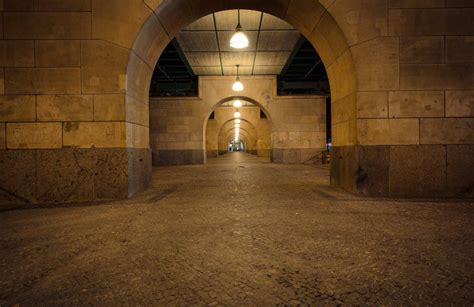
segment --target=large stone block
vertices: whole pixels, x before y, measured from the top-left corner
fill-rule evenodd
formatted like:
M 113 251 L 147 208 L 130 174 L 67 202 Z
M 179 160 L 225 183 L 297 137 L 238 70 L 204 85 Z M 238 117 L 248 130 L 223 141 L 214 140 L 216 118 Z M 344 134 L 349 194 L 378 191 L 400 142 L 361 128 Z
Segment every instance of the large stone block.
M 170 41 L 168 34 L 160 23 L 155 15 L 152 15 L 146 22 L 143 26 L 138 35 L 133 46 L 133 51 L 146 61 L 149 66 L 154 67 L 161 53 Z
M 443 8 L 445 4 L 445 0 L 389 0 L 389 7 L 392 8 Z
M 373 196 L 385 197 L 389 195 L 389 180 L 390 158 L 390 146 L 357 146 L 356 153 L 356 158 L 358 162 L 355 177 L 355 183 L 357 192 L 364 195 Z
M 93 119 L 94 108 L 92 95 L 46 95 L 46 96 L 37 96 L 37 117 L 39 121 L 92 121 Z
M 474 117 L 474 91 L 446 91 L 446 117 Z
M 35 49 L 33 41 L 25 40 L 4 40 L 0 42 L 0 67 L 34 67 L 35 63 L 34 52 Z
M 437 118 L 430 119 L 420 119 L 420 144 L 474 144 L 474 118 Z
M 150 182 L 151 176 L 151 156 L 149 150 L 119 149 L 63 149 L 48 150 L 0 150 L 0 188 L 12 198 L 19 202 L 40 204 L 47 203 L 66 203 L 98 201 L 105 201 L 126 198 L 146 188 Z
M 448 63 L 459 63 L 474 62 L 474 36 L 446 36 L 446 59 Z
M 474 64 L 469 64 L 404 64 L 400 65 L 400 90 L 445 90 L 468 89 L 472 89 L 474 85 Z
M 447 180 L 449 195 L 456 197 L 474 197 L 474 145 L 449 145 L 447 148 Z
M 325 9 L 318 2 L 309 0 L 294 0 L 291 1 L 287 12 L 287 16 L 286 20 L 290 23 L 296 28 L 304 35 L 308 37 L 310 33 L 314 30 L 319 21 L 325 12 Z
M 80 41 L 72 40 L 62 40 L 58 41 L 50 40 L 39 40 L 35 42 L 36 67 L 79 67 L 81 64 L 81 45 Z
M 63 142 L 65 147 L 84 148 L 126 148 L 126 130 L 124 122 L 68 122 L 64 124 L 63 133 Z
M 471 35 L 474 31 L 474 25 L 472 22 L 472 17 L 474 13 L 474 9 L 467 8 L 459 9 L 448 9 L 441 8 L 437 9 L 397 9 L 389 10 L 389 34 L 396 36 L 448 35 Z
M 0 149 L 6 149 L 6 124 L 4 123 L 0 123 Z
M 390 197 L 437 197 L 446 195 L 446 146 L 391 146 L 390 153 Z
M 9 68 L 5 70 L 5 94 L 45 94 L 81 94 L 81 85 L 80 80 L 81 76 L 81 72 L 80 68 Z
M 308 38 L 317 51 L 327 68 L 329 66 L 348 49 L 348 44 L 344 34 L 341 30 L 337 25 L 336 22 L 330 14 L 327 13 L 322 16 L 320 21 L 317 26 Z
M 15 122 L 36 121 L 36 100 L 35 96 L 0 96 L 0 122 Z
M 82 41 L 82 84 L 84 93 L 105 94 L 121 93 L 125 92 L 126 73 L 126 69 L 129 58 L 129 50 L 104 41 L 91 40 L 93 41 Z
M 91 9 L 91 2 L 93 1 L 87 0 L 35 0 L 35 11 L 55 12 L 56 11 L 61 12 L 65 12 L 69 11 L 73 12 L 90 11 Z
M 357 92 L 357 118 L 388 118 L 388 96 L 387 92 Z
M 358 140 L 360 145 L 404 145 L 419 144 L 419 119 L 358 119 Z
M 8 196 L 19 202 L 29 202 L 30 200 L 35 198 L 36 188 L 36 152 L 33 150 L 0 150 L 0 176 L 0 187 L 4 193 L 8 193 Z
M 103 0 L 92 1 L 93 37 L 95 39 L 102 39 L 127 48 L 131 48 L 137 36 L 138 32 L 147 19 L 151 14 L 150 8 L 149 8 L 140 0 L 115 1 Z M 181 13 L 173 12 L 174 15 L 180 15 Z M 133 15 L 133 19 L 129 17 Z
M 24 0 L 20 1 L 16 0 L 4 0 L 2 1 L 3 7 L 3 11 L 8 12 L 24 12 L 33 11 L 34 9 L 34 0 Z
M 348 44 L 351 46 L 370 39 L 381 36 L 386 36 L 388 32 L 387 25 L 388 12 L 387 1 L 369 0 L 352 0 L 348 1 L 336 1 L 328 10 L 335 19 L 347 38 Z
M 164 1 L 156 8 L 155 13 L 166 31 L 170 37 L 176 37 L 179 32 L 186 26 L 192 23 L 196 18 L 193 17 L 193 13 L 191 10 L 191 6 L 189 5 L 187 0 L 175 0 L 173 1 Z M 174 14 L 179 10 L 180 14 Z
M 431 63 L 445 63 L 445 41 L 443 36 L 424 36 L 422 37 L 400 37 L 400 63 Z
M 135 54 L 131 53 L 130 55 L 129 64 L 127 68 L 127 97 L 133 98 L 148 104 L 149 94 L 149 88 L 153 71 L 153 69 L 145 62 Z
M 61 12 L 56 13 L 4 13 L 4 37 L 7 39 L 91 39 L 91 13 Z
M 338 187 L 346 190 L 352 192 L 357 192 L 356 182 L 356 178 L 358 167 L 357 149 L 356 146 L 334 146 L 331 150 L 331 176 L 330 181 L 332 186 Z
M 389 93 L 389 117 L 394 118 L 428 117 L 444 117 L 445 106 L 444 101 L 444 92 L 440 91 L 398 91 Z
M 128 148 L 150 148 L 150 142 L 149 138 L 150 134 L 149 129 L 148 127 L 131 123 L 126 123 L 126 135 L 127 141 L 126 143 Z
M 116 95 L 112 94 L 110 95 L 94 95 L 94 121 L 125 121 L 125 94 L 120 94 Z
M 351 48 L 354 59 L 355 68 L 359 91 L 377 90 L 391 90 L 398 89 L 399 83 L 399 37 L 380 37 L 357 45 Z
M 466 8 L 467 7 L 474 7 L 474 2 L 473 4 L 472 0 L 446 0 L 446 7 L 462 7 Z
M 7 123 L 7 149 L 31 149 L 54 148 L 62 148 L 62 123 Z
M 125 108 L 126 112 L 126 121 L 132 123 L 138 124 L 144 126 L 149 126 L 149 105 L 145 103 L 139 101 L 130 97 L 127 97 L 126 102 Z
M 144 190 L 151 184 L 152 178 L 152 153 L 150 149 L 138 149 L 130 148 L 127 149 L 128 155 L 128 196 L 132 196 L 139 192 Z

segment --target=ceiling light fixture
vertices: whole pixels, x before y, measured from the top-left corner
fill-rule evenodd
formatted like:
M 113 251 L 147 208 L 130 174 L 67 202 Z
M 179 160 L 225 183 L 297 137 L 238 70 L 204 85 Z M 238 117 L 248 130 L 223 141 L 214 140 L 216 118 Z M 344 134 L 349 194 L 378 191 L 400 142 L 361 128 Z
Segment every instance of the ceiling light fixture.
M 242 31 L 242 27 L 240 23 L 240 10 L 238 10 L 238 23 L 235 32 L 230 41 L 230 45 L 232 48 L 241 49 L 248 47 L 249 43 L 249 41 L 247 37 Z
M 234 114 L 234 118 L 239 119 L 241 116 L 240 112 L 236 111 Z
M 235 128 L 240 128 L 240 124 L 235 124 Z
M 239 119 L 235 119 L 235 123 L 238 124 L 242 123 L 241 122 L 241 120 Z
M 237 69 L 237 75 L 236 80 L 233 85 L 232 88 L 233 91 L 237 91 L 237 92 L 245 90 L 244 89 L 244 87 L 240 80 L 239 73 L 239 69 L 240 65 L 236 65 Z
M 242 106 L 242 102 L 239 100 L 235 100 L 233 104 L 234 107 L 238 108 Z

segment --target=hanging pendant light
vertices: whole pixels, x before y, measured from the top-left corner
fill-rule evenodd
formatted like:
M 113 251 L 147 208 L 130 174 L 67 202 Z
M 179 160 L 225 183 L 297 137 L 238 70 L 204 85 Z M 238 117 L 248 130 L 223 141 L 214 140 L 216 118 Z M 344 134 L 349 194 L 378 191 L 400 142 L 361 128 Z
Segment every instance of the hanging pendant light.
M 241 122 L 241 120 L 237 118 L 236 120 L 235 118 L 235 123 L 238 124 L 242 123 Z
M 242 106 L 242 102 L 239 100 L 235 100 L 233 104 L 234 107 L 238 108 Z
M 244 89 L 244 87 L 240 80 L 239 73 L 239 69 L 240 65 L 236 65 L 237 69 L 237 75 L 236 80 L 233 85 L 232 88 L 233 91 L 237 91 L 237 92 L 245 90 Z
M 234 114 L 234 118 L 239 119 L 241 116 L 240 112 L 238 112 L 238 109 Z
M 238 23 L 235 32 L 230 41 L 230 45 L 232 48 L 241 49 L 248 47 L 249 43 L 249 41 L 247 37 L 242 31 L 242 27 L 240 23 L 240 10 L 238 10 Z

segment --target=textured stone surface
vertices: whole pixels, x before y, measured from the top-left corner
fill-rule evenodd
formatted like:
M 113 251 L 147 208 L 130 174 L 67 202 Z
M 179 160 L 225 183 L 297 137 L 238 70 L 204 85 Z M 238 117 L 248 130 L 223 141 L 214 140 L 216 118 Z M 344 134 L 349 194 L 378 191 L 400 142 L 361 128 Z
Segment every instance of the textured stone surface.
M 81 94 L 81 69 L 77 68 L 10 68 L 5 70 L 5 94 Z M 24 85 L 28 83 L 28 87 Z
M 78 12 L 83 11 L 91 11 L 91 1 L 87 0 L 35 0 L 35 11 L 59 11 L 61 12 L 68 11 Z
M 37 96 L 37 117 L 39 121 L 92 121 L 94 112 L 93 97 L 92 95 L 56 95 L 52 96 L 47 95 L 43 96 Z
M 126 147 L 126 130 L 125 123 L 121 122 L 68 122 L 64 124 L 63 133 L 63 143 L 65 147 L 72 147 L 89 148 L 93 147 L 106 148 L 121 148 Z
M 144 189 L 149 185 L 151 173 L 151 158 L 149 150 L 131 149 L 63 149 L 51 150 L 0 150 L 0 164 L 2 171 L 0 175 L 0 190 L 4 192 L 12 199 L 16 201 L 41 204 L 48 203 L 58 203 L 65 204 L 75 202 L 95 201 L 127 198 Z
M 441 118 L 437 119 L 420 119 L 420 144 L 474 144 L 474 118 Z
M 444 117 L 445 109 L 445 93 L 441 91 L 398 91 L 398 92 L 389 92 L 389 117 L 393 118 L 435 117 Z
M 358 118 L 388 118 L 388 96 L 387 92 L 358 92 L 357 95 L 357 114 Z
M 23 40 L 9 40 L 5 41 L 0 41 L 0 67 L 34 67 L 35 63 L 34 52 L 35 49 L 33 41 Z
M 77 67 L 81 66 L 81 45 L 80 41 L 72 40 L 63 40 L 59 41 L 51 40 L 37 40 L 35 43 L 35 59 L 36 67 Z
M 445 48 L 444 43 L 445 41 L 443 36 L 438 36 L 428 37 L 423 36 L 419 37 L 400 37 L 400 63 L 445 63 Z
M 94 121 L 125 121 L 125 99 L 124 95 L 94 95 Z
M 0 96 L 0 122 L 7 122 L 5 121 L 13 122 L 18 121 L 22 122 L 29 121 L 36 121 L 36 100 L 35 96 Z
M 153 165 L 157 166 L 158 165 L 181 165 L 204 164 L 204 157 L 205 153 L 204 150 L 153 150 Z
M 91 13 L 63 12 L 57 13 L 4 13 L 4 37 L 7 39 L 91 39 Z
M 328 187 L 328 168 L 300 165 L 279 165 L 264 163 L 251 155 L 241 159 L 235 154 L 221 157 L 203 166 L 160 167 L 156 169 L 152 189 L 134 199 L 105 205 L 67 208 L 4 211 L 0 213 L 2 241 L 0 252 L 0 274 L 5 277 L 0 288 L 0 304 L 5 305 L 35 305 L 38 301 L 48 305 L 113 305 L 117 302 L 135 305 L 241 305 L 250 306 L 285 305 L 470 305 L 474 299 L 470 283 L 474 276 L 472 230 L 473 208 L 469 202 L 392 201 L 357 197 Z
M 387 90 L 398 89 L 399 83 L 399 39 L 394 37 L 380 37 L 357 45 L 352 48 L 352 53 L 354 58 L 354 62 L 357 74 L 358 88 L 360 91 L 369 90 Z
M 467 197 L 474 197 L 474 145 L 447 145 L 447 174 L 448 192 L 450 195 Z
M 446 146 L 434 146 L 392 146 L 390 150 L 390 196 L 397 197 L 431 197 L 446 196 Z
M 62 123 L 7 123 L 7 149 L 31 149 L 54 148 L 58 148 L 62 147 Z
M 82 63 L 82 85 L 84 93 L 105 94 L 122 93 L 125 89 L 125 69 L 129 56 L 129 52 L 124 48 L 104 41 L 92 40 L 92 41 L 82 41 L 82 55 L 81 59 Z
M 474 117 L 474 91 L 446 91 L 446 117 Z
M 413 144 L 419 144 L 419 119 L 360 119 L 358 122 L 359 143 L 362 145 L 386 145 L 395 144 L 399 145 L 402 144 L 406 145 Z
M 474 80 L 474 63 L 462 64 L 458 63 L 456 64 L 404 64 L 400 65 L 400 90 L 451 90 L 472 89 Z
M 358 166 L 356 172 L 356 184 L 357 192 L 363 195 L 368 195 L 376 197 L 384 197 L 389 195 L 389 182 L 390 160 L 390 146 L 358 146 L 357 150 Z
M 127 149 L 128 157 L 128 196 L 132 196 L 139 192 L 143 191 L 150 186 L 152 179 L 152 154 L 150 149 L 131 148 Z

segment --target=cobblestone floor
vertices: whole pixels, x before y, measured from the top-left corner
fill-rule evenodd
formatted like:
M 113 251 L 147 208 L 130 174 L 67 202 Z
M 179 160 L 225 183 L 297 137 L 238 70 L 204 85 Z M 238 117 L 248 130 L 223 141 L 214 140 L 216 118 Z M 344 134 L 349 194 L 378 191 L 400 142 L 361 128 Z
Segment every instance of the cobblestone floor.
M 154 173 L 154 187 L 131 200 L 103 205 L 43 209 L 5 210 L 0 213 L 0 304 L 47 305 L 250 305 L 298 304 L 441 305 L 450 304 L 472 306 L 474 302 L 474 208 L 472 203 L 457 201 L 444 202 L 376 200 L 360 198 L 328 187 L 328 168 L 298 165 L 276 165 L 248 155 L 235 153 L 215 159 L 205 166 L 186 166 L 157 168 Z

